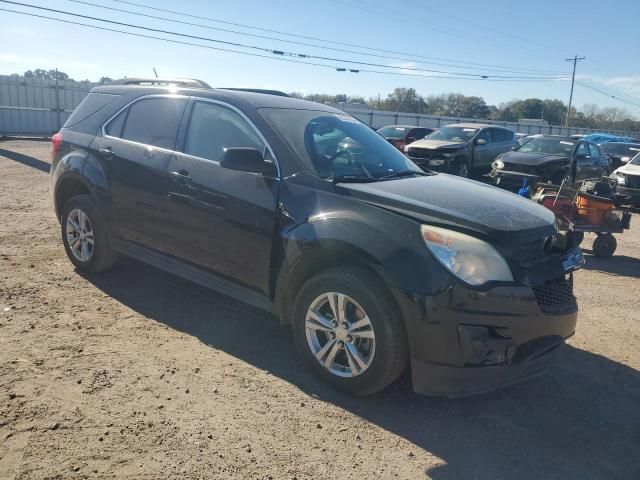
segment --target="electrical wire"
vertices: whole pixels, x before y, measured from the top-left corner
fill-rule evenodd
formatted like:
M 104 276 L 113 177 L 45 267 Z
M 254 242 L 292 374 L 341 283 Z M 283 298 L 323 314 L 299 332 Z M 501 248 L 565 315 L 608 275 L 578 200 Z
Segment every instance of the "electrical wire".
M 542 80 L 560 80 L 564 77 L 535 76 L 517 76 L 476 74 L 410 67 L 400 67 L 361 61 L 294 52 L 289 52 L 252 45 L 177 32 L 144 26 L 86 15 L 19 2 L 7 0 L 0 0 L 0 2 L 50 12 L 131 28 L 182 37 L 194 40 L 207 41 L 232 46 L 270 53 L 281 56 L 287 56 L 299 58 L 306 58 L 327 61 L 333 61 L 370 67 L 385 68 L 396 70 L 422 72 L 464 77 L 488 79 L 513 79 Z
M 371 51 L 403 55 L 407 52 L 365 46 L 316 37 L 284 32 L 272 29 L 263 28 L 204 16 L 191 14 L 184 12 L 156 7 L 126 0 L 111 0 L 118 3 L 134 6 L 154 11 L 158 11 L 166 13 L 228 25 L 259 31 L 271 33 L 304 39 L 318 41 L 331 44 L 351 47 Z M 429 60 L 445 61 L 449 62 L 458 63 L 462 65 L 470 65 L 484 67 L 490 67 L 498 69 L 510 69 L 510 67 L 492 64 L 488 64 L 464 61 L 447 58 L 412 54 L 411 57 Z M 559 72 L 520 68 L 516 70 L 528 71 L 534 73 L 565 74 L 565 72 Z
M 575 83 L 583 87 L 599 93 L 628 105 L 640 108 L 640 103 L 635 103 L 624 99 L 611 93 L 583 82 L 580 80 L 576 80 Z
M 110 11 L 120 12 L 143 17 L 185 25 L 198 27 L 216 31 L 275 41 L 327 50 L 399 61 L 417 63 L 421 64 L 443 66 L 469 70 L 496 71 L 496 72 L 525 74 L 530 73 L 537 73 L 541 75 L 565 75 L 565 72 L 557 72 L 519 68 L 494 67 L 462 66 L 451 63 L 445 63 L 421 60 L 411 57 L 399 57 L 365 52 L 316 44 L 284 39 L 271 36 L 248 33 L 237 30 L 215 27 L 208 25 L 137 12 L 130 10 L 107 6 L 81 0 L 67 0 L 73 3 L 104 9 Z
M 445 79 L 473 81 L 501 81 L 528 82 L 545 81 L 543 80 L 496 80 L 476 78 L 451 77 L 438 75 L 405 74 L 398 72 L 386 72 L 363 69 L 356 70 L 337 66 L 319 63 L 272 56 L 212 46 L 143 34 L 94 25 L 27 12 L 8 9 L 0 7 L 0 11 L 68 24 L 80 26 L 147 39 L 157 40 L 165 42 L 202 48 L 229 53 L 233 53 L 272 60 L 280 61 L 318 67 L 325 68 L 340 72 L 365 73 L 395 75 L 435 79 Z

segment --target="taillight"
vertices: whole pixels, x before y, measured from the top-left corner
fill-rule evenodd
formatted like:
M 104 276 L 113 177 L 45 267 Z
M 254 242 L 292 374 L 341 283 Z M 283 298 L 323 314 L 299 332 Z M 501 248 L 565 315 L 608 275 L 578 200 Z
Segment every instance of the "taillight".
M 62 143 L 62 136 L 60 132 L 58 132 L 51 137 L 51 142 L 52 148 L 51 153 L 52 159 L 56 159 L 55 158 Z

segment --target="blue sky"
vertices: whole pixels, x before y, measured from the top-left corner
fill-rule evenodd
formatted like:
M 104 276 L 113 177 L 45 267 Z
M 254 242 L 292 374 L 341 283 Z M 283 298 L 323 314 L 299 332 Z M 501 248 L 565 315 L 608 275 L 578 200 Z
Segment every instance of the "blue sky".
M 607 3 L 571 0 L 540 0 L 533 2 L 456 0 L 451 2 L 428 0 L 329 0 L 317 1 L 271 0 L 167 1 L 131 0 L 139 3 L 283 32 L 404 53 L 404 55 L 382 53 L 226 25 L 149 10 L 108 0 L 86 0 L 107 6 L 245 32 L 361 52 L 356 54 L 282 42 L 145 18 L 61 0 L 23 0 L 27 3 L 93 16 L 272 49 L 340 59 L 313 61 L 336 67 L 437 75 L 430 78 L 368 73 L 337 72 L 332 68 L 318 67 L 156 41 L 38 19 L 0 11 L 0 73 L 20 73 L 31 68 L 59 68 L 77 79 L 152 75 L 154 66 L 161 76 L 200 78 L 215 86 L 273 88 L 288 91 L 338 93 L 368 96 L 384 95 L 396 87 L 413 87 L 422 95 L 456 92 L 481 96 L 494 105 L 515 98 L 536 97 L 568 100 L 569 81 L 493 81 L 439 78 L 441 74 L 404 70 L 414 68 L 503 76 L 552 76 L 535 71 L 570 73 L 570 64 L 563 60 L 577 53 L 588 58 L 578 64 L 578 78 L 615 94 L 620 94 L 640 105 L 640 0 L 618 0 Z M 581 106 L 587 103 L 623 107 L 640 118 L 640 106 L 629 105 L 578 85 L 574 95 L 574 105 Z M 350 64 L 346 59 L 402 68 L 394 70 Z M 519 72 L 498 71 L 470 63 L 505 67 Z M 0 8 L 34 11 L 24 7 L 0 3 Z M 200 41 L 211 46 L 247 51 L 241 48 Z M 374 53 L 406 59 L 376 58 L 363 53 Z M 68 18 L 61 14 L 38 12 L 43 15 Z M 450 63 L 452 67 L 417 62 Z M 73 20 L 104 26 L 97 21 Z M 445 60 L 424 59 L 434 56 Z

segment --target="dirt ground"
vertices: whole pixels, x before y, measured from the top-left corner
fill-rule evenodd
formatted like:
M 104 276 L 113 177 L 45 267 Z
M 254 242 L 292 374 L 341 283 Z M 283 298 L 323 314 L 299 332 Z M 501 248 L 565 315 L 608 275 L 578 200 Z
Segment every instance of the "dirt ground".
M 619 237 L 619 249 L 614 259 L 601 261 L 587 253 L 587 267 L 577 273 L 575 282 L 581 311 L 577 331 L 547 375 L 498 392 L 457 400 L 421 397 L 411 393 L 406 378 L 387 391 L 367 399 L 346 397 L 323 386 L 304 371 L 295 352 L 290 330 L 261 312 L 128 259 L 107 275 L 85 276 L 75 272 L 65 255 L 48 194 L 49 143 L 8 140 L 0 143 L 0 479 L 130 478 L 135 479 L 343 479 L 348 478 L 515 479 L 640 479 L 640 217 L 634 216 L 632 230 Z

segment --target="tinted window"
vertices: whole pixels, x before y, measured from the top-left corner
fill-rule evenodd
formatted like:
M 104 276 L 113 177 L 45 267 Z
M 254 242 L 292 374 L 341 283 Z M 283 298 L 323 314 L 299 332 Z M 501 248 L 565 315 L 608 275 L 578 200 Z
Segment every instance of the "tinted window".
M 497 142 L 509 142 L 513 141 L 513 132 L 510 131 L 505 129 L 494 129 L 493 131 L 494 137 L 494 141 Z
M 126 118 L 127 110 L 123 110 L 125 111 L 120 112 L 117 116 L 108 123 L 105 130 L 107 135 L 115 137 L 121 137 L 123 125 Z
M 492 134 L 491 129 L 485 129 L 479 134 L 477 138 L 485 140 L 487 144 L 493 143 L 492 142 Z
M 425 135 L 426 137 L 426 130 L 422 128 L 416 128 L 418 129 L 414 129 L 409 133 L 408 137 L 411 137 L 416 139 L 417 140 L 424 138 Z
M 543 137 L 529 137 L 527 141 L 517 151 L 528 153 L 533 153 L 549 155 L 563 155 L 570 156 L 575 146 L 575 142 L 562 139 Z
M 591 157 L 594 158 L 599 158 L 600 156 L 600 152 L 598 148 L 595 144 L 589 144 L 590 154 Z
M 580 143 L 576 151 L 576 156 L 580 155 L 589 156 L 590 154 L 588 147 L 586 143 Z
M 234 147 L 251 147 L 264 151 L 265 145 L 250 125 L 236 112 L 223 106 L 211 103 L 199 102 L 194 104 L 189 123 L 185 141 L 184 153 L 215 161 L 221 160 L 225 148 Z
M 428 136 L 429 139 L 436 140 L 443 140 L 455 142 L 467 142 L 477 133 L 478 129 L 474 128 L 453 127 L 445 126 L 435 131 Z
M 86 118 L 100 110 L 120 97 L 119 95 L 96 93 L 89 93 L 82 101 L 67 120 L 64 125 L 66 127 L 70 127 L 75 125 L 86 119 Z
M 397 139 L 403 139 L 409 128 L 404 127 L 392 126 L 386 126 L 388 127 L 383 127 L 376 131 L 381 135 L 386 138 Z
M 186 99 L 170 98 L 150 98 L 141 100 L 131 105 L 128 112 L 121 138 L 145 144 L 168 149 L 174 149 L 175 141 L 180 120 L 186 103 Z

